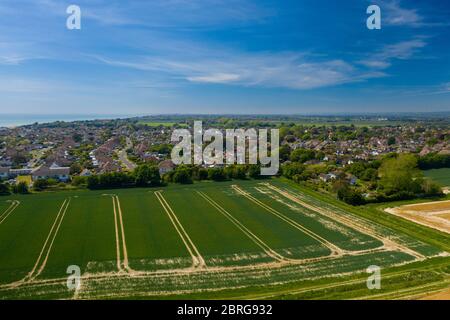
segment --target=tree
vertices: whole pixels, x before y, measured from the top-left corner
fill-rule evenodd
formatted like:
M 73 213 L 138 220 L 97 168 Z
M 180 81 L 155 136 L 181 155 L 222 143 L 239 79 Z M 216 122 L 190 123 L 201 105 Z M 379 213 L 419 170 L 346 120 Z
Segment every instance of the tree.
M 28 186 L 27 183 L 22 181 L 15 185 L 14 185 L 13 189 L 13 193 L 20 194 L 28 194 L 29 192 Z
M 146 164 L 137 167 L 134 172 L 136 186 L 143 186 L 141 187 L 150 186 L 157 186 L 161 184 L 161 178 L 159 172 L 159 170 L 157 166 L 153 166 Z
M 297 163 L 293 163 L 289 164 L 282 166 L 282 175 L 289 179 L 291 179 L 296 175 L 300 175 L 305 171 L 305 167 L 303 164 Z
M 361 205 L 365 203 L 365 201 L 361 193 L 360 192 L 349 187 L 348 184 L 343 181 L 338 180 L 334 183 L 333 187 L 337 192 L 337 198 L 349 204 L 354 205 Z
M 4 183 L 1 183 L 0 181 L 0 195 L 9 195 L 10 193 L 9 185 Z
M 250 178 L 255 179 L 259 179 L 261 176 L 261 170 L 259 165 L 249 165 L 248 168 L 248 174 Z
M 87 187 L 90 189 L 96 189 L 100 187 L 99 177 L 96 175 L 92 175 L 87 178 Z
M 177 168 L 177 169 L 173 175 L 172 180 L 173 182 L 183 184 L 191 184 L 193 183 L 190 172 L 189 171 L 187 168 Z
M 387 142 L 389 146 L 393 145 L 397 142 L 396 141 L 395 137 L 392 137 L 392 136 L 388 138 Z
M 87 177 L 83 176 L 76 176 L 72 178 L 72 185 L 75 186 L 87 185 Z
M 428 179 L 425 179 L 422 184 L 422 189 L 426 196 L 438 196 L 442 195 L 442 191 L 441 186 L 437 183 Z
M 208 169 L 208 177 L 210 180 L 217 181 L 222 181 L 226 180 L 226 176 L 225 171 L 221 168 L 212 168 Z
M 284 145 L 279 148 L 279 158 L 281 162 L 283 162 L 289 160 L 290 155 L 291 151 L 291 147 L 290 149 L 289 145 Z
M 298 162 L 303 163 L 309 160 L 315 159 L 316 155 L 314 151 L 312 150 L 307 149 L 303 149 L 299 148 L 300 149 L 296 149 L 291 153 L 290 158 L 290 160 L 293 162 Z
M 424 170 L 431 169 L 446 168 L 450 168 L 450 155 L 448 154 L 442 154 L 442 155 L 435 153 L 430 153 L 418 159 L 418 165 L 420 169 Z
M 48 181 L 45 179 L 37 179 L 33 184 L 33 189 L 37 191 L 41 191 L 47 188 L 49 185 Z
M 232 178 L 234 179 L 238 179 L 242 180 L 246 179 L 246 176 L 247 172 L 246 167 L 242 165 L 237 165 L 233 167 L 232 174 Z
M 72 138 L 74 141 L 74 142 L 78 143 L 82 142 L 83 136 L 83 135 L 78 133 L 74 133 L 72 136 Z
M 73 175 L 80 174 L 82 171 L 82 167 L 77 163 L 73 163 L 70 167 L 70 174 Z
M 207 180 L 208 178 L 208 171 L 206 169 L 202 168 L 201 167 L 198 171 L 198 180 Z
M 380 178 L 379 187 L 388 195 L 403 191 L 415 193 L 420 192 L 420 183 L 421 173 L 417 168 L 417 161 L 416 157 L 410 154 L 400 154 L 396 157 L 384 159 L 379 171 Z

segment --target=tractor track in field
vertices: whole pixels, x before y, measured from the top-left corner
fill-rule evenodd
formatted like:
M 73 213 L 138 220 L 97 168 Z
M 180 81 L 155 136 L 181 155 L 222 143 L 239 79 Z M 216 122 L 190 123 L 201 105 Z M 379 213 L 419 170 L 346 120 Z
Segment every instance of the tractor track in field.
M 117 215 L 116 203 L 115 200 L 114 195 L 110 195 L 112 199 L 113 206 L 114 220 L 115 231 L 115 235 L 116 243 L 115 241 L 116 249 L 116 260 L 117 268 L 119 272 L 122 271 L 121 257 L 120 250 L 120 242 L 119 231 Z
M 116 244 L 116 261 L 118 272 L 123 273 L 135 274 L 137 271 L 133 269 L 129 266 L 128 252 L 127 249 L 125 233 L 124 226 L 124 220 L 120 203 L 119 197 L 115 194 L 104 194 L 104 196 L 111 196 L 113 205 L 114 220 Z
M 204 259 L 184 228 L 173 210 L 170 206 L 167 201 L 163 196 L 161 191 L 156 191 L 154 193 L 168 216 L 173 225 L 183 242 L 186 248 L 190 254 L 192 258 L 193 262 L 192 268 L 197 269 L 202 269 L 206 268 L 206 264 Z
M 237 185 L 232 185 L 232 188 L 239 194 L 245 197 L 278 218 L 282 220 L 298 230 L 309 236 L 325 246 L 331 251 L 330 255 L 336 257 L 344 255 L 344 250 L 338 247 L 324 238 L 308 229 L 303 226 L 295 221 L 287 217 L 278 211 L 269 206 L 257 199 L 247 192 L 243 190 Z
M 81 287 L 75 291 L 72 299 L 78 298 L 82 299 L 103 298 L 118 298 L 130 296 L 129 292 L 122 293 L 99 294 L 95 295 L 95 287 L 90 289 L 90 284 L 84 285 L 89 280 L 97 281 L 96 286 L 100 283 L 108 284 L 110 281 L 123 280 L 127 278 L 135 278 L 131 275 L 126 273 L 117 273 L 112 273 L 85 275 L 82 276 Z M 309 291 L 327 290 L 348 285 L 352 285 L 366 281 L 365 277 L 356 279 L 319 285 L 308 286 L 298 289 L 286 289 L 257 294 L 246 294 L 233 297 L 231 299 L 268 299 L 283 295 L 291 295 L 300 294 Z M 235 285 L 220 287 L 214 287 L 189 289 L 167 290 L 145 291 L 133 289 L 133 294 L 144 297 L 165 296 L 170 296 L 182 294 L 190 294 L 210 292 L 216 292 L 224 290 L 240 289 L 254 286 L 250 284 Z M 26 284 L 27 288 L 35 290 L 41 288 L 44 290 L 47 286 L 56 285 L 64 285 L 68 278 L 59 278 L 57 279 L 43 279 L 34 281 Z M 386 279 L 402 275 L 410 274 L 411 270 L 389 272 L 382 278 Z M 417 289 L 426 289 L 427 285 L 422 285 L 411 288 L 411 290 L 405 290 L 405 293 L 413 293 L 417 296 L 421 293 Z M 364 272 L 361 270 L 356 271 L 346 272 L 332 275 L 337 277 Z M 142 273 L 136 277 L 144 279 L 155 279 L 155 275 Z M 446 262 L 432 266 L 420 267 L 419 270 L 426 270 L 438 267 L 440 265 L 445 266 L 449 263 Z M 158 276 L 165 277 L 173 277 L 174 273 L 162 273 Z M 209 273 L 214 270 L 206 270 L 197 270 L 193 273 Z M 302 280 L 312 280 L 323 277 L 309 277 Z M 175 275 L 192 274 L 192 270 L 191 272 L 176 273 Z M 221 274 L 226 270 L 215 270 L 213 272 Z M 276 284 L 288 283 L 292 281 L 286 281 L 276 282 Z M 88 294 L 93 288 L 94 296 Z M 257 268 L 264 272 L 268 268 Z M 0 288 L 3 289 L 12 290 L 15 288 Z M 359 298 L 373 298 L 373 296 L 362 297 Z M 279 267 L 284 264 L 276 263 Z M 395 265 L 402 265 L 405 263 L 400 263 Z M 388 295 L 393 293 L 391 292 L 385 294 Z
M 270 257 L 278 261 L 287 261 L 288 259 L 279 254 L 268 245 L 262 240 L 253 233 L 246 227 L 237 219 L 216 202 L 204 193 L 200 191 L 195 191 L 230 221 L 242 232 L 257 245 Z
M 346 217 L 341 216 L 330 210 L 317 207 L 317 206 L 307 203 L 289 192 L 276 187 L 269 183 L 263 183 L 264 186 L 278 193 L 288 199 L 304 207 L 320 214 L 328 217 L 334 220 L 354 229 L 355 230 L 368 235 L 382 242 L 384 247 L 390 250 L 398 250 L 408 254 L 414 257 L 418 260 L 423 260 L 426 258 L 421 254 L 379 234 L 374 230 L 367 226 L 362 225 Z M 351 254 L 356 251 L 350 251 L 346 254 Z
M 73 298 L 83 298 L 83 294 L 89 295 L 93 289 L 92 284 L 98 281 L 106 284 L 110 281 L 129 278 L 153 279 L 191 275 L 208 274 L 218 274 L 237 275 L 240 271 L 257 272 L 267 272 L 292 265 L 305 265 L 312 262 L 329 261 L 345 256 L 355 256 L 386 251 L 399 251 L 414 257 L 416 261 L 426 258 L 412 250 L 394 242 L 369 227 L 353 221 L 347 217 L 343 217 L 329 209 L 320 208 L 306 202 L 289 192 L 267 183 L 261 183 L 263 185 L 300 205 L 332 219 L 356 230 L 373 237 L 383 242 L 383 246 L 373 249 L 354 251 L 349 252 L 340 248 L 256 198 L 236 185 L 230 186 L 234 191 L 250 200 L 273 215 L 318 241 L 332 251 L 330 255 L 313 258 L 297 259 L 286 258 L 274 250 L 205 192 L 196 190 L 197 194 L 201 197 L 230 221 L 242 232 L 263 250 L 265 254 L 275 260 L 268 262 L 258 262 L 253 264 L 228 266 L 206 266 L 205 261 L 161 191 L 154 191 L 155 195 L 190 254 L 192 259 L 192 267 L 160 270 L 144 271 L 133 270 L 129 265 L 125 236 L 124 219 L 119 198 L 116 194 L 103 194 L 112 197 L 116 240 L 117 271 L 110 272 L 86 273 L 81 276 L 82 286 L 74 292 Z M 45 267 L 54 242 L 67 210 L 70 204 L 71 198 L 67 198 L 62 204 L 57 215 L 38 258 L 32 270 L 24 279 L 8 284 L 0 285 L 0 290 L 13 290 L 21 286 L 36 288 L 66 283 L 68 278 L 38 279 Z M 14 203 L 0 215 L 0 220 L 5 219 L 16 209 L 20 202 Z M 157 295 L 171 295 L 179 293 L 183 293 L 181 289 L 172 291 L 149 292 L 148 296 Z M 229 288 L 210 287 L 205 290 L 199 288 L 185 291 L 187 293 L 204 291 L 216 291 Z M 410 261 L 393 264 L 398 265 L 410 263 Z M 120 295 L 111 294 L 111 297 L 119 297 Z M 342 274 L 351 274 L 357 271 L 352 272 Z
M 41 274 L 45 267 L 52 248 L 54 242 L 69 206 L 71 201 L 71 198 L 65 199 L 59 210 L 57 215 L 49 232 L 43 246 L 37 259 L 31 271 L 22 279 L 12 283 L 0 286 L 0 288 L 9 288 L 7 287 L 15 288 L 22 285 L 29 283 L 33 283 L 37 277 Z
M 20 204 L 20 201 L 14 200 L 13 200 L 11 204 L 0 216 L 0 225 L 11 215 Z
M 164 277 L 170 275 L 176 276 L 178 275 L 195 274 L 205 272 L 216 273 L 255 270 L 269 270 L 279 268 L 290 265 L 298 265 L 335 259 L 343 256 L 343 254 L 301 259 L 292 259 L 284 257 L 272 249 L 262 240 L 255 235 L 217 203 L 202 191 L 196 191 L 201 196 L 231 221 L 243 232 L 264 249 L 267 255 L 273 258 L 276 261 L 259 263 L 241 266 L 212 266 L 207 268 L 203 258 L 200 254 L 165 198 L 162 196 L 161 191 L 155 191 L 155 195 L 171 221 L 193 259 L 193 266 L 186 268 L 179 268 L 167 270 L 143 271 L 132 270 L 129 266 L 125 238 L 123 218 L 119 200 L 117 195 L 113 194 L 104 194 L 104 196 L 111 196 L 113 203 L 116 239 L 117 261 L 118 272 L 113 272 L 97 273 L 91 274 L 87 273 L 81 277 L 85 280 L 96 279 L 113 279 L 119 277 Z M 24 279 L 10 284 L 0 285 L 0 289 L 7 288 L 13 288 L 24 284 L 31 285 L 43 284 L 62 281 L 66 281 L 66 278 L 54 279 L 46 279 L 36 280 L 37 276 L 40 275 L 46 264 L 46 262 L 55 238 L 63 219 L 69 205 L 70 199 L 64 201 L 52 227 L 36 264 L 32 271 Z M 49 239 L 52 234 L 53 238 L 45 259 L 38 271 L 38 273 L 34 274 Z M 363 255 L 363 254 L 387 251 L 387 248 L 376 248 L 378 249 L 363 250 L 351 253 L 353 255 Z M 76 295 L 79 296 L 83 288 L 76 291 Z M 56 231 L 53 233 L 53 230 L 57 224 Z M 121 257 L 123 255 L 123 262 Z

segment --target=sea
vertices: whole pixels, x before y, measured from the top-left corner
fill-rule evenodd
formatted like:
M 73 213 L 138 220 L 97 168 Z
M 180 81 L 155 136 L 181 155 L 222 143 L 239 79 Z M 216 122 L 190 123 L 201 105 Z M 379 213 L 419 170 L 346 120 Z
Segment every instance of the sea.
M 0 127 L 10 127 L 8 128 L 38 123 L 49 123 L 59 121 L 70 122 L 75 121 L 90 120 L 127 118 L 133 115 L 124 115 L 92 114 L 0 114 Z

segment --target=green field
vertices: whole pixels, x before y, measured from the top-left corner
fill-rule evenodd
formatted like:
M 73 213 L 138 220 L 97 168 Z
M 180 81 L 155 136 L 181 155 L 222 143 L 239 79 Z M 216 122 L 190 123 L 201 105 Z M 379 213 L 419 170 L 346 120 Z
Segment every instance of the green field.
M 439 183 L 444 186 L 450 186 L 450 168 L 444 168 L 440 169 L 435 169 L 427 170 L 423 171 L 424 175 L 429 178 Z
M 0 199 L 0 298 L 97 298 L 242 297 L 271 292 L 271 296 L 293 287 L 302 288 L 308 283 L 324 284 L 330 278 L 351 279 L 360 277 L 370 264 L 393 270 L 417 263 L 450 263 L 449 259 L 441 256 L 443 251 L 449 251 L 448 238 L 432 231 L 428 234 L 433 244 L 421 239 L 421 233 L 428 229 L 418 226 L 405 233 L 371 214 L 369 208 L 358 209 L 346 206 L 330 198 L 276 179 L 261 181 L 237 181 L 218 183 L 205 182 L 186 186 L 171 186 L 158 189 L 122 189 L 102 191 L 78 191 L 37 194 Z M 67 268 L 72 265 L 80 266 L 82 288 L 74 292 L 66 287 Z M 401 220 L 390 217 L 394 221 L 404 225 Z
M 145 121 L 139 121 L 138 124 L 145 125 L 151 127 L 158 127 L 162 126 L 163 127 L 171 127 L 175 125 L 181 126 L 182 127 L 186 127 L 186 124 L 174 122 L 163 122 Z

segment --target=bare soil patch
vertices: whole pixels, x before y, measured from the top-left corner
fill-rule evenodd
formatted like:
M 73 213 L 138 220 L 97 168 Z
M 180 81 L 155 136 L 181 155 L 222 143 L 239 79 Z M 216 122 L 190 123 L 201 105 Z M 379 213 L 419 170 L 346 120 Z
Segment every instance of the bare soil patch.
M 450 234 L 450 201 L 438 201 L 436 202 L 432 202 L 420 204 L 407 205 L 394 208 L 388 208 L 384 210 L 387 212 L 396 215 L 417 223 L 442 231 Z

